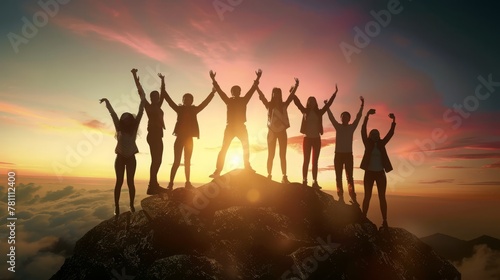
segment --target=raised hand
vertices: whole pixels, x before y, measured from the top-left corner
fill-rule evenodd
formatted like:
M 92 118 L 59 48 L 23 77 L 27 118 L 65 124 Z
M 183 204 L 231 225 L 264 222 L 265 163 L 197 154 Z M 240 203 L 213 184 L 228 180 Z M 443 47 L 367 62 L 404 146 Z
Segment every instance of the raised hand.
M 335 93 L 333 94 L 337 94 L 338 90 L 337 84 L 336 83 L 335 89 Z
M 211 79 L 214 80 L 216 75 L 216 74 L 217 73 L 212 70 L 210 70 L 209 73 Z
M 160 73 L 158 73 L 158 77 L 162 79 L 162 81 L 165 77 L 165 75 L 163 75 Z
M 259 70 L 255 72 L 257 76 L 257 80 L 259 80 L 262 74 L 262 70 L 261 69 L 257 69 Z
M 138 71 L 138 69 L 134 68 L 130 71 L 135 75 Z
M 325 99 L 324 102 L 325 106 L 328 102 L 328 100 Z
M 363 104 L 364 102 L 364 97 L 362 96 L 360 96 L 360 99 Z
M 367 113 L 369 115 L 377 113 L 376 112 L 376 110 L 374 109 L 370 109 Z
M 296 88 L 299 84 L 299 79 L 298 78 L 294 78 L 295 82 L 295 83 Z
M 106 104 L 109 103 L 108 99 L 107 98 L 103 98 L 98 101 L 101 103 L 106 102 Z
M 392 113 L 390 113 L 389 116 L 391 119 L 395 120 L 395 115 Z

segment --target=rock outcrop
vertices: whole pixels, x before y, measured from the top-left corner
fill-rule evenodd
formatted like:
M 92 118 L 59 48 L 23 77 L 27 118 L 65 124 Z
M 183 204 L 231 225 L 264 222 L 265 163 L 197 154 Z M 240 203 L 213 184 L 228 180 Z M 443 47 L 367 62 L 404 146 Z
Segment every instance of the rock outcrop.
M 83 236 L 75 245 L 74 255 L 67 259 L 61 269 L 50 279 L 278 279 L 460 279 L 460 274 L 449 262 L 441 258 L 415 236 L 403 229 L 391 228 L 380 230 L 363 215 L 358 206 L 340 203 L 324 192 L 293 183 L 289 185 L 282 185 L 257 174 L 239 170 L 235 170 L 193 190 L 178 188 L 169 193 L 150 196 L 141 202 L 142 210 L 135 213 L 128 212 L 102 222 Z

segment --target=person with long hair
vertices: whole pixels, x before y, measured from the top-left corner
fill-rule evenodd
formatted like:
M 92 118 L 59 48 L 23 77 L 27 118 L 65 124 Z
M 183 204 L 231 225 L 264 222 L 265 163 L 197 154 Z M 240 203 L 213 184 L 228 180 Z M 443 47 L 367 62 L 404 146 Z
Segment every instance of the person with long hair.
M 299 80 L 295 77 L 295 85 L 291 87 L 289 97 L 284 101 L 283 101 L 281 88 L 273 88 L 271 99 L 269 102 L 258 86 L 257 91 L 261 100 L 268 111 L 268 119 L 267 123 L 268 129 L 267 139 L 268 149 L 267 167 L 268 177 L 270 180 L 272 177 L 272 170 L 276 147 L 276 143 L 279 142 L 279 152 L 282 175 L 282 183 L 286 185 L 290 183 L 287 177 L 287 164 L 286 160 L 287 140 L 287 134 L 286 130 L 290 127 L 287 110 L 288 106 L 294 98 L 297 89 L 299 85 Z
M 193 149 L 193 137 L 199 138 L 199 127 L 197 119 L 197 114 L 201 112 L 210 102 L 213 98 L 215 94 L 215 88 L 213 88 L 211 92 L 201 104 L 197 106 L 193 105 L 194 98 L 192 94 L 188 93 L 184 94 L 182 100 L 182 105 L 177 105 L 166 91 L 165 86 L 164 75 L 158 74 L 161 80 L 161 97 L 166 100 L 168 105 L 177 113 L 177 121 L 175 125 L 173 133 L 176 137 L 174 144 L 174 162 L 171 169 L 170 180 L 167 189 L 173 189 L 173 184 L 177 170 L 180 165 L 181 157 L 184 150 L 184 165 L 186 181 L 184 186 L 187 188 L 193 188 L 193 187 L 190 181 L 190 165 Z
M 243 148 L 243 159 L 245 170 L 249 171 L 253 171 L 249 161 L 249 148 L 248 133 L 245 125 L 246 119 L 246 108 L 249 101 L 258 86 L 262 72 L 260 69 L 255 72 L 257 77 L 249 91 L 241 98 L 241 86 L 236 85 L 231 88 L 231 97 L 228 96 L 221 88 L 215 79 L 216 73 L 211 70 L 209 73 L 215 89 L 227 107 L 227 119 L 222 146 L 217 158 L 216 169 L 210 177 L 215 178 L 219 176 L 223 168 L 227 152 L 232 141 L 235 137 L 239 139 Z
M 380 132 L 376 129 L 372 129 L 367 136 L 367 125 L 369 116 L 376 113 L 375 109 L 370 109 L 367 114 L 362 125 L 361 134 L 365 149 L 360 168 L 365 170 L 364 179 L 364 189 L 365 193 L 362 210 L 366 217 L 367 214 L 374 184 L 376 181 L 383 221 L 382 228 L 388 228 L 387 217 L 387 204 L 385 195 L 386 193 L 387 181 L 385 173 L 390 172 L 393 168 L 389 159 L 386 149 L 387 144 L 394 134 L 396 124 L 394 114 L 389 114 L 389 116 L 392 120 L 391 128 L 383 139 L 380 138 Z
M 345 165 L 345 170 L 348 186 L 348 191 L 353 204 L 359 205 L 356 198 L 353 175 L 353 150 L 352 152 L 353 135 L 362 116 L 362 112 L 364 105 L 364 99 L 361 95 L 361 105 L 354 121 L 350 125 L 349 122 L 351 118 L 350 112 L 345 111 L 340 114 L 341 122 L 340 124 L 336 119 L 330 109 L 328 109 L 328 116 L 336 131 L 336 140 L 334 162 L 336 181 L 337 193 L 339 197 L 339 201 L 344 202 L 343 192 L 344 193 L 342 181 L 342 172 Z
M 116 177 L 116 181 L 114 191 L 114 200 L 115 206 L 114 215 L 117 216 L 120 214 L 119 202 L 122 184 L 123 184 L 125 169 L 127 174 L 127 183 L 129 191 L 130 205 L 131 212 L 135 212 L 134 202 L 135 194 L 135 188 L 134 179 L 136 168 L 136 161 L 135 154 L 138 153 L 138 149 L 136 143 L 135 144 L 138 129 L 144 110 L 144 106 L 143 102 L 140 103 L 139 110 L 136 116 L 125 111 L 119 118 L 107 98 L 100 99 L 100 103 L 104 102 L 112 118 L 116 133 L 117 144 L 115 149 L 116 157 L 114 165 Z
M 318 163 L 321 146 L 321 136 L 323 133 L 322 117 L 329 107 L 330 107 L 334 100 L 338 91 L 337 84 L 335 91 L 325 105 L 320 110 L 317 101 L 315 97 L 311 96 L 307 99 L 306 107 L 303 106 L 297 96 L 294 97 L 294 103 L 303 115 L 300 131 L 304 135 L 303 142 L 303 156 L 304 156 L 302 169 L 303 181 L 303 185 L 307 187 L 307 176 L 312 150 L 312 172 L 313 182 L 312 187 L 316 189 L 321 189 L 317 181 Z
M 150 148 L 151 159 L 150 174 L 150 178 L 147 191 L 147 195 L 151 195 L 166 191 L 166 189 L 161 187 L 158 182 L 157 175 L 162 162 L 163 150 L 163 131 L 165 128 L 164 119 L 164 113 L 161 108 L 163 102 L 163 98 L 160 98 L 160 93 L 154 89 L 150 94 L 151 103 L 147 101 L 144 91 L 140 83 L 136 68 L 131 70 L 140 98 L 144 105 L 148 119 L 148 124 L 147 128 L 148 132 L 147 137 L 147 141 Z

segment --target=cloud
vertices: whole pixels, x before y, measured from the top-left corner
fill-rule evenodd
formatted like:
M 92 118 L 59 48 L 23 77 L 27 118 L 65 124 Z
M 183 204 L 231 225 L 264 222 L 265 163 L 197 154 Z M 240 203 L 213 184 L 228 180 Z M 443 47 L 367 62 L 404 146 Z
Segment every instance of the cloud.
M 500 161 L 499 161 L 497 162 L 496 162 L 489 164 L 483 166 L 483 168 L 500 168 Z
M 288 138 L 288 147 L 302 153 L 303 149 L 303 142 L 304 138 L 303 134 L 298 136 L 293 136 Z M 334 136 L 329 138 L 321 139 L 321 148 L 325 147 L 330 146 L 335 144 L 335 140 Z
M 16 165 L 14 163 L 6 162 L 0 162 L 0 165 L 10 165 L 8 166 L 12 165 Z
M 500 181 L 477 181 L 476 182 L 464 183 L 459 184 L 461 185 L 487 185 L 500 186 Z
M 47 192 L 47 194 L 40 200 L 43 202 L 52 201 L 57 200 L 70 195 L 71 194 L 75 192 L 74 187 L 70 186 L 68 186 L 63 189 L 64 190 L 51 191 Z
M 454 179 L 441 179 L 439 180 L 433 180 L 429 181 L 421 180 L 418 182 L 421 184 L 434 184 L 449 183 L 453 183 L 454 181 Z
M 462 166 L 454 166 L 442 165 L 440 166 L 433 166 L 433 168 L 451 169 L 459 169 L 466 168 L 468 167 Z
M 459 262 L 453 263 L 457 269 L 462 275 L 462 280 L 473 280 L 477 279 L 488 280 L 500 279 L 500 251 L 496 251 L 491 249 L 485 245 L 478 245 L 474 247 L 474 252 L 473 256 L 469 258 L 465 258 Z
M 82 125 L 89 128 L 98 129 L 105 129 L 107 127 L 106 124 L 98 120 L 94 119 L 92 120 L 90 120 L 82 122 Z
M 455 154 L 443 156 L 441 156 L 442 158 L 459 159 L 483 159 L 500 158 L 500 153 L 472 153 L 470 154 Z

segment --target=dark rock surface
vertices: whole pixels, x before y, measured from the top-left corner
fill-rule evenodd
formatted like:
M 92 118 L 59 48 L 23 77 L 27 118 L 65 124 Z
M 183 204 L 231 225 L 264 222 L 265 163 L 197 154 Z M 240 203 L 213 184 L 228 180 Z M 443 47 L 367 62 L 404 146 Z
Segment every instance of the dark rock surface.
M 384 279 L 460 279 L 460 274 L 451 264 L 434 253 L 431 248 L 409 232 L 399 228 L 390 228 L 379 231 L 361 212 L 357 206 L 340 203 L 326 193 L 296 184 L 284 185 L 271 181 L 260 175 L 239 170 L 234 170 L 207 184 L 193 190 L 178 188 L 169 193 L 151 196 L 141 202 L 143 210 L 133 213 L 128 212 L 102 222 L 87 233 L 76 244 L 73 256 L 67 259 L 61 268 L 51 279 Z

